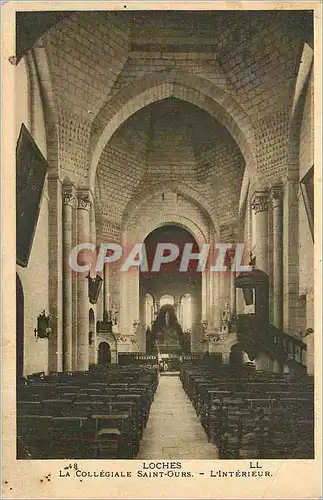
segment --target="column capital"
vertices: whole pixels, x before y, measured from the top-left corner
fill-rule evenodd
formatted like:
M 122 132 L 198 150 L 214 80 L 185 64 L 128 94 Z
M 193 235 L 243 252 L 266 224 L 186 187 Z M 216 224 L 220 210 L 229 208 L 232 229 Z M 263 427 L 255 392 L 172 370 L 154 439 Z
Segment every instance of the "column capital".
M 255 191 L 251 198 L 251 206 L 253 210 L 254 210 L 256 214 L 264 211 L 268 211 L 268 201 L 269 195 L 268 191 Z
M 277 185 L 271 187 L 271 195 L 273 209 L 281 205 L 283 200 L 284 189 L 283 186 L 279 185 Z
M 76 199 L 75 190 L 73 184 L 68 183 L 70 184 L 63 184 L 62 189 L 62 196 L 63 204 L 68 206 L 75 207 L 76 203 Z
M 48 181 L 60 181 L 58 182 L 62 183 L 61 179 L 58 173 L 56 172 L 49 172 L 47 177 Z
M 81 210 L 85 210 L 89 212 L 90 212 L 92 205 L 92 197 L 91 192 L 88 188 L 83 190 L 78 190 L 77 193 L 77 208 Z

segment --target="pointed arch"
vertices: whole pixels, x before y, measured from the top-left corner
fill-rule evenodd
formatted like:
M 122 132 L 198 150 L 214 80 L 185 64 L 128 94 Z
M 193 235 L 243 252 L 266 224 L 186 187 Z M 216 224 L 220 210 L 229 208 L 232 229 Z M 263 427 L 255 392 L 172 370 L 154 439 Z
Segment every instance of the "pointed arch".
M 254 156 L 255 142 L 253 126 L 248 116 L 239 104 L 225 90 L 214 83 L 194 74 L 177 70 L 166 70 L 143 77 L 120 91 L 105 104 L 94 120 L 92 125 L 90 142 L 91 152 L 91 162 L 88 182 L 90 189 L 94 188 L 97 166 L 104 147 L 121 124 L 142 108 L 160 100 L 170 97 L 174 97 L 191 103 L 206 111 L 213 116 L 229 131 L 239 147 L 251 172 L 256 175 L 256 164 Z

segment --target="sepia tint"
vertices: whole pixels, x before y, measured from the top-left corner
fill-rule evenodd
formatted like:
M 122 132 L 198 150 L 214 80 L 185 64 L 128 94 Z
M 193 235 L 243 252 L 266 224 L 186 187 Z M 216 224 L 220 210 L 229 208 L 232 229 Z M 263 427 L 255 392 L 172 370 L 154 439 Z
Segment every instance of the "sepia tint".
M 175 464 L 182 459 L 314 459 L 314 281 L 313 10 L 179 11 L 84 11 L 17 12 L 15 71 L 17 165 L 16 367 L 17 373 L 17 460 L 144 459 L 146 474 L 181 474 Z

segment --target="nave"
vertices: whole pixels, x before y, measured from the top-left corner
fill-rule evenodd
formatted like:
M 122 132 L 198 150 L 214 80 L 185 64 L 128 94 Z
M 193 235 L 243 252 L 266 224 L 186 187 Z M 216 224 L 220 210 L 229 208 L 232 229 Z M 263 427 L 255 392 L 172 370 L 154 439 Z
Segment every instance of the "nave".
M 207 437 L 195 412 L 193 406 L 188 397 L 185 393 L 177 373 L 173 374 L 171 372 L 160 377 L 159 383 L 151 410 L 148 422 L 141 445 L 141 449 L 138 458 L 143 459 L 219 459 L 217 447 L 208 442 Z
M 210 459 L 269 458 L 273 459 L 292 458 L 314 458 L 314 401 L 313 378 L 309 376 L 297 376 L 255 371 L 252 367 L 235 368 L 220 364 L 211 368 L 205 363 L 182 362 L 180 373 L 175 372 L 158 373 L 158 367 L 130 366 L 106 367 L 86 373 L 54 374 L 50 376 L 37 375 L 30 377 L 18 388 L 17 445 L 17 455 L 19 459 L 59 458 L 64 459 Z
M 314 256 L 314 162 L 314 72 L 313 11 L 131 11 L 65 11 L 58 20 L 51 12 L 17 12 L 17 48 L 15 73 L 16 205 L 16 275 L 6 280 L 5 298 L 16 294 L 16 353 L 18 436 L 18 458 L 52 458 L 129 459 L 157 457 L 262 458 L 308 458 L 313 456 L 313 388 L 315 335 L 322 330 L 315 322 L 314 284 L 319 282 L 321 263 Z M 14 318 L 5 306 L 9 327 L 4 329 L 4 358 L 10 361 Z M 4 370 L 4 385 L 9 387 L 13 379 L 11 370 Z M 204 359 L 219 359 L 220 366 L 206 366 Z

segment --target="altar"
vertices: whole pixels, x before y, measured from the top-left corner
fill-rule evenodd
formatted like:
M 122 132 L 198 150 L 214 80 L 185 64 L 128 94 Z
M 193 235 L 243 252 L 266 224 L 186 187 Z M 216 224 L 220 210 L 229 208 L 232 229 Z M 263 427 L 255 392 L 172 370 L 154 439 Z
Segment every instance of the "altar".
M 161 331 L 157 332 L 156 337 L 156 343 L 157 351 L 161 354 L 180 354 L 182 351 L 182 347 L 180 341 L 180 337 L 179 332 L 177 328 L 173 326 L 165 326 Z
M 152 344 L 153 348 L 157 354 L 165 359 L 175 358 L 179 359 L 182 354 L 187 351 L 187 339 L 178 321 L 173 307 L 170 305 L 166 305 L 161 308 L 153 325 L 151 330 Z

